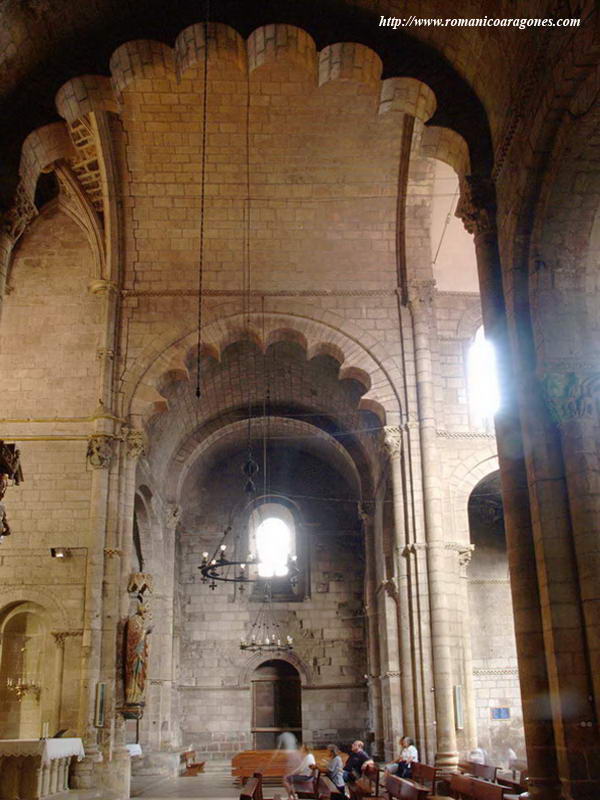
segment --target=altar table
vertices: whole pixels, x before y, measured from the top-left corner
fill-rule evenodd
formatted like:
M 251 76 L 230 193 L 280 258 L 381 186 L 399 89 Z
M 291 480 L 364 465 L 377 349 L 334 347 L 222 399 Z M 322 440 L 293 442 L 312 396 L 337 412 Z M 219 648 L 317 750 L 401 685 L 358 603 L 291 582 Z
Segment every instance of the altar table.
M 0 740 L 0 800 L 38 800 L 68 790 L 68 781 L 69 765 L 72 758 L 83 759 L 85 754 L 81 738 L 58 738 L 56 739 L 8 739 Z

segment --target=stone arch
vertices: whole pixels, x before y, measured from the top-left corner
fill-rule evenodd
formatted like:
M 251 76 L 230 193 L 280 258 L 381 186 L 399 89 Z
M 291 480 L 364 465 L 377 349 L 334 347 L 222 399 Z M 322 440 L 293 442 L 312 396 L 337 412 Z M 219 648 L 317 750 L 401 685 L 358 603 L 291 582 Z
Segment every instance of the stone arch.
M 478 330 L 483 323 L 482 311 L 479 305 L 474 304 L 464 311 L 457 324 L 456 332 L 457 338 L 466 342 L 472 342 Z
M 20 172 L 22 184 L 29 198 L 33 203 L 37 181 L 42 171 L 51 164 L 61 159 L 74 158 L 75 152 L 64 122 L 56 122 L 33 131 L 23 142 L 21 153 Z
M 399 112 L 409 114 L 424 123 L 428 121 L 434 114 L 437 107 L 437 100 L 435 94 L 430 87 L 415 78 L 403 77 L 393 77 L 382 80 L 379 113 Z
M 463 137 L 452 129 L 436 126 L 426 126 L 421 137 L 421 155 L 425 157 L 440 160 L 448 164 L 456 172 L 460 180 L 469 174 L 471 169 L 470 163 L 469 146 Z
M 332 81 L 353 81 L 374 86 L 378 84 L 381 77 L 383 66 L 381 59 L 377 53 L 367 46 L 352 42 L 340 42 L 326 46 L 319 52 L 319 86 Z
M 455 522 L 455 530 L 468 534 L 469 529 L 468 520 L 468 501 L 473 490 L 482 479 L 499 469 L 498 457 L 496 451 L 496 445 L 494 437 L 490 436 L 490 441 L 488 447 L 488 455 L 484 455 L 481 451 L 474 453 L 460 462 L 455 468 L 449 479 L 453 515 Z
M 294 667 L 299 673 L 302 687 L 305 688 L 314 685 L 314 676 L 310 667 L 293 651 L 287 652 L 275 652 L 270 657 L 274 659 L 285 661 Z M 269 660 L 269 654 L 258 652 L 250 655 L 240 670 L 240 674 L 238 680 L 238 685 L 244 687 L 248 688 L 250 684 L 251 676 L 258 667 L 267 660 Z
M 272 64 L 277 61 L 285 61 L 301 69 L 314 78 L 317 72 L 317 60 L 316 45 L 313 38 L 304 29 L 288 24 L 269 24 L 255 29 L 248 38 L 247 43 L 248 69 L 252 71 L 264 65 Z
M 339 315 L 327 311 L 322 313 L 323 320 L 291 313 L 269 312 L 265 318 L 257 314 L 250 315 L 255 324 L 254 331 L 262 344 L 262 334 L 258 332 L 264 324 L 266 338 L 273 329 L 290 328 L 306 338 L 308 352 L 315 352 L 314 348 L 321 343 L 327 343 L 343 354 L 345 366 L 354 366 L 364 371 L 370 378 L 371 388 L 364 399 L 375 400 L 386 413 L 388 424 L 398 423 L 401 413 L 401 403 L 396 387 L 402 377 L 399 364 L 385 352 L 382 344 L 366 331 L 356 330 L 353 335 L 345 330 L 346 323 Z M 196 345 L 197 331 L 187 329 L 176 334 L 166 333 L 148 345 L 123 378 L 124 413 L 138 419 L 145 418 L 148 404 L 158 404 L 158 410 L 166 409 L 166 403 L 156 387 L 161 375 L 173 368 L 174 363 L 179 367 L 188 351 Z M 235 313 L 230 316 L 219 318 L 208 324 L 203 332 L 203 340 L 215 347 L 220 353 L 224 342 L 228 343 L 238 335 L 247 315 Z
M 167 496 L 177 498 L 188 473 L 198 459 L 221 441 L 245 433 L 247 428 L 247 421 L 244 419 L 222 426 L 207 436 L 202 434 L 197 438 L 193 435 L 186 438 L 172 456 L 173 468 L 170 472 L 167 487 Z M 331 448 L 345 465 L 346 470 L 359 488 L 362 482 L 355 461 L 344 446 L 332 435 L 310 423 L 299 420 L 274 416 L 268 422 L 275 436 L 279 430 L 302 436 L 308 436 L 323 443 L 326 447 Z M 258 435 L 262 435 L 262 420 L 254 420 L 254 427 Z
M 246 45 L 241 35 L 233 28 L 221 23 L 211 22 L 208 26 L 209 65 L 212 59 L 218 59 L 221 64 L 226 63 L 241 73 L 245 73 L 247 64 Z M 205 25 L 201 23 L 196 23 L 182 30 L 176 38 L 174 48 L 177 73 L 180 78 L 187 72 L 204 63 L 205 33 Z
M 45 590 L 31 587 L 23 588 L 12 586 L 6 589 L 0 589 L 0 614 L 4 613 L 9 607 L 24 604 L 32 603 L 41 608 L 47 614 L 51 630 L 65 631 L 74 629 L 65 608 L 52 592 Z

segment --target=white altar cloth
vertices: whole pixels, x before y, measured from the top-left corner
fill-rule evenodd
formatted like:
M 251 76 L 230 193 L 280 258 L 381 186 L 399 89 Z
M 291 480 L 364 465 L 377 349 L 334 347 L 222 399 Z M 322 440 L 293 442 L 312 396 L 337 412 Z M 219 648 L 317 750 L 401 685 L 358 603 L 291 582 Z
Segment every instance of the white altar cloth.
M 81 738 L 57 738 L 44 740 L 34 739 L 0 739 L 0 757 L 12 756 L 17 757 L 40 757 L 43 766 L 54 760 L 76 756 L 79 761 L 86 756 Z
M 142 756 L 142 749 L 140 744 L 132 743 L 126 745 L 127 750 L 128 750 L 131 757 Z

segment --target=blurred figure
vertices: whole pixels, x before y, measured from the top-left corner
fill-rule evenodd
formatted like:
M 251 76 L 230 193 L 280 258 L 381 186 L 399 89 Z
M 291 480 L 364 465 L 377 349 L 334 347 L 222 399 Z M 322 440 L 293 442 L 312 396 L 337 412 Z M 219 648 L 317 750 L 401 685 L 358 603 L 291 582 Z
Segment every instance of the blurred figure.
M 283 778 L 283 785 L 287 791 L 289 800 L 298 800 L 294 787 L 297 785 L 304 785 L 313 778 L 316 767 L 316 763 L 314 755 L 310 752 L 308 746 L 304 744 L 300 747 L 301 760 L 299 765 L 288 775 Z
M 487 763 L 487 755 L 485 750 L 480 747 L 476 747 L 469 753 L 468 760 L 473 763 L 484 765 Z
M 298 742 L 296 736 L 292 732 L 288 731 L 283 731 L 277 738 L 276 749 L 281 750 L 298 750 Z

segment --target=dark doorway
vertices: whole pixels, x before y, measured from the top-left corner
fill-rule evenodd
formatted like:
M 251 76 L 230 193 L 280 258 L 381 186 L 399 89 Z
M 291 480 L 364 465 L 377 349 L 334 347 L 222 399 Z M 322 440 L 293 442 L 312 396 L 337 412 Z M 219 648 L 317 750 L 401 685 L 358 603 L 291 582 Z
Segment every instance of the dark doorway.
M 301 714 L 301 687 L 299 673 L 290 663 L 280 660 L 269 660 L 260 665 L 255 671 L 252 680 L 253 717 L 252 728 L 254 739 L 254 750 L 273 749 L 277 746 L 277 738 L 283 731 L 292 731 L 300 741 L 302 729 Z

